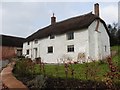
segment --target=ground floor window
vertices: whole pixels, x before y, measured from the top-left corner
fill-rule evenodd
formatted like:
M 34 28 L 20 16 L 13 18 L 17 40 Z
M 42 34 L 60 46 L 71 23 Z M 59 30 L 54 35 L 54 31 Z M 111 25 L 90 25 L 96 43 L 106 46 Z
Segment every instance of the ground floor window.
M 48 49 L 48 53 L 53 53 L 53 46 L 49 46 Z
M 67 48 L 67 52 L 74 52 L 74 45 L 68 45 Z

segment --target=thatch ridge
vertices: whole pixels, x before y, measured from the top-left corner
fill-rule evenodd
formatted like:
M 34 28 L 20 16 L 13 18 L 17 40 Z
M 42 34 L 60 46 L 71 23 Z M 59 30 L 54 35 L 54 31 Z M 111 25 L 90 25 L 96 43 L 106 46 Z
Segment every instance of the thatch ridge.
M 59 35 L 73 30 L 76 31 L 74 30 L 79 30 L 85 28 L 86 28 L 96 19 L 100 19 L 101 23 L 102 21 L 106 29 L 107 29 L 105 22 L 97 16 L 93 14 L 92 13 L 91 11 L 90 13 L 75 17 L 59 22 L 55 22 L 57 23 L 48 26 L 44 28 L 38 30 L 38 31 L 27 37 L 25 41 L 28 42 L 28 41 L 32 41 L 36 39 L 41 39 L 47 37 L 52 34 L 57 35 Z

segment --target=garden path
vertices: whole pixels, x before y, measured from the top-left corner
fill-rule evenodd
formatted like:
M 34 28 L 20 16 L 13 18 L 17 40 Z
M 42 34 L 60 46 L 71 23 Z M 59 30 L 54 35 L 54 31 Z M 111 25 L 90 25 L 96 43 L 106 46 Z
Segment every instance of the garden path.
M 15 78 L 12 73 L 13 68 L 15 64 L 15 62 L 11 62 L 13 63 L 9 63 L 6 68 L 3 69 L 0 74 L 0 80 L 3 85 L 2 87 L 4 88 L 8 88 L 8 90 L 14 90 L 12 89 L 17 90 L 19 89 L 24 90 L 28 90 L 28 88 L 20 81 Z

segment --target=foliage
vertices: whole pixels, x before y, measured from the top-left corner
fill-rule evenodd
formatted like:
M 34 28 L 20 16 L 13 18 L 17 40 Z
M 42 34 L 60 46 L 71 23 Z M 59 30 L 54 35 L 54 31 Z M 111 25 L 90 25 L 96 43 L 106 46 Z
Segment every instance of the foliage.
M 111 24 L 107 24 L 109 25 L 107 26 L 110 34 L 110 45 L 112 46 L 120 44 L 119 43 L 119 38 L 120 40 L 119 35 L 120 31 L 117 29 L 118 25 L 117 23 L 113 23 L 111 26 Z
M 37 89 L 44 87 L 45 87 L 45 83 L 46 79 L 43 75 L 37 75 L 36 77 L 28 82 L 27 83 L 27 84 L 29 88 L 39 88 Z
M 25 60 L 27 59 L 24 59 L 16 61 L 16 63 L 15 67 L 13 71 L 15 75 L 17 75 L 21 77 L 30 76 L 28 77 L 33 77 L 34 69 L 34 63 L 32 63 L 29 59 Z
M 42 62 L 41 61 L 39 57 L 36 61 L 37 62 L 33 62 L 29 59 L 22 59 L 17 61 L 16 64 L 14 71 L 14 74 L 20 77 L 30 77 L 30 82 L 29 80 L 27 84 L 32 88 L 41 88 L 41 87 L 46 85 L 46 78 L 44 77 L 57 78 L 58 82 L 57 80 L 56 85 L 59 83 L 59 79 L 64 79 L 65 81 L 65 85 L 68 85 L 70 79 L 84 81 L 96 81 L 94 82 L 94 87 L 97 87 L 98 83 L 95 83 L 96 82 L 101 82 L 101 81 L 105 82 L 109 89 L 114 87 L 114 83 L 118 82 L 119 84 L 120 82 L 118 79 L 118 75 L 119 77 L 120 72 L 118 71 L 119 65 L 116 64 L 120 62 L 119 61 L 120 59 L 117 58 L 119 58 L 118 54 L 120 50 L 118 50 L 118 47 L 120 47 L 120 46 L 113 46 L 111 49 L 113 51 L 117 51 L 115 55 L 113 57 L 106 60 L 95 61 L 93 60 L 92 62 L 80 64 L 76 63 L 67 63 L 59 64 L 61 63 L 53 64 L 46 64 Z
M 45 75 L 44 72 L 44 67 L 43 69 L 44 65 L 44 64 L 37 62 L 39 61 L 38 59 L 36 63 L 31 61 L 32 60 L 23 58 L 21 59 L 17 61 L 16 60 L 16 64 L 13 73 L 14 71 L 14 74 L 18 79 L 22 81 L 26 84 L 28 84 L 26 85 L 30 88 L 39 88 L 37 89 L 44 87 L 45 87 L 45 83 L 46 79 L 44 76 Z
M 117 51 L 117 54 L 113 57 L 112 58 L 113 62 L 115 63 L 119 70 L 120 72 L 120 46 L 114 46 L 110 49 L 113 51 Z
M 85 63 L 86 67 L 84 68 L 86 68 L 85 73 L 86 79 L 89 79 L 94 80 L 98 79 L 98 77 L 97 73 L 100 72 L 99 67 L 100 63 L 99 65 L 100 61 L 99 63 L 95 63 L 97 62 L 93 60 L 92 63 Z
M 107 60 L 108 66 L 110 71 L 106 73 L 104 80 L 105 81 L 107 86 L 108 86 L 108 88 L 112 89 L 116 89 L 115 85 L 114 85 L 116 80 L 117 82 L 120 78 L 120 76 L 119 78 L 120 74 L 118 70 L 118 68 L 113 62 L 111 57 L 108 57 Z

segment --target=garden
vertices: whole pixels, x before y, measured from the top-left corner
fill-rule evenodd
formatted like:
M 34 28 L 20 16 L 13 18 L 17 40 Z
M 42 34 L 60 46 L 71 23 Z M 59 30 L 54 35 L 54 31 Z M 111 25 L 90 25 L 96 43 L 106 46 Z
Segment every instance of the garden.
M 17 79 L 21 81 L 30 89 L 36 88 L 37 89 L 41 89 L 43 90 L 49 88 L 54 88 L 58 89 L 61 88 L 74 89 L 79 88 L 90 89 L 88 88 L 97 89 L 102 89 L 100 88 L 109 89 L 116 89 L 116 90 L 120 88 L 120 60 L 120 46 L 113 46 L 111 49 L 113 53 L 115 51 L 112 56 L 113 57 L 108 57 L 108 58 L 104 60 L 96 61 L 92 60 L 92 62 L 88 63 L 78 64 L 80 63 L 67 63 L 59 64 L 61 63 L 53 64 L 48 64 L 41 62 L 40 58 L 37 58 L 35 62 L 32 62 L 32 60 L 23 58 L 19 58 L 16 60 L 16 64 L 13 71 L 14 75 Z

